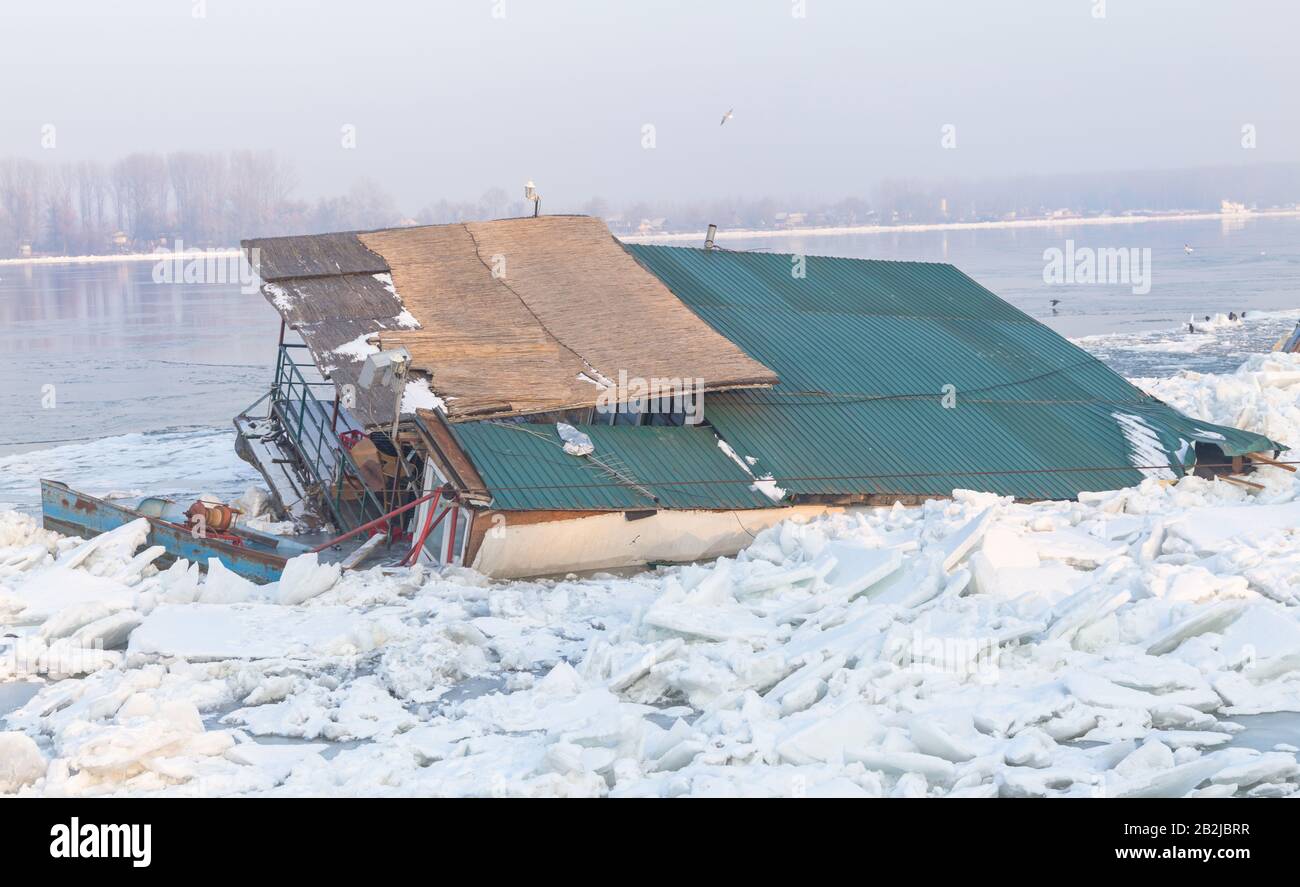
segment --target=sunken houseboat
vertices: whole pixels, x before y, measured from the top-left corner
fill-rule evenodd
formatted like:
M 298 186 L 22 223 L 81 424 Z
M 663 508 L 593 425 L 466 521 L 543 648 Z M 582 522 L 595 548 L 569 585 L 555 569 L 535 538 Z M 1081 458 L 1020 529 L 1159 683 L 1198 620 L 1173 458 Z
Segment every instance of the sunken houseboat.
M 236 419 L 239 452 L 264 474 L 282 516 L 340 531 L 382 533 L 414 562 L 464 565 L 503 579 L 686 561 L 732 554 L 779 520 L 854 507 L 911 504 L 970 488 L 1027 500 L 1062 499 L 1195 471 L 1237 478 L 1274 456 L 1279 446 L 1265 437 L 1192 419 L 1132 385 L 1101 362 L 949 265 L 623 244 L 595 217 L 543 216 L 398 229 L 247 240 L 243 244 L 282 323 L 275 379 L 265 398 Z

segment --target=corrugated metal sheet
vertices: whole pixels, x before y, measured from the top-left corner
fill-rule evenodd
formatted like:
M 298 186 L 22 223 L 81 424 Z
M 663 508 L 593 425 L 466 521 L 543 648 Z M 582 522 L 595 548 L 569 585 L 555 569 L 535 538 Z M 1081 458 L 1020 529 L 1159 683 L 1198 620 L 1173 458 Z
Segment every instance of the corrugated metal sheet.
M 752 479 L 718 447 L 716 435 L 706 427 L 613 426 L 574 426 L 591 437 L 595 449 L 590 458 L 566 454 L 554 425 L 495 422 L 450 424 L 450 429 L 492 493 L 492 507 L 503 510 L 631 510 L 660 508 L 679 509 L 741 509 L 771 507 L 773 503 L 751 487 Z
M 1139 390 L 1095 358 L 948 265 L 808 256 L 803 277 L 796 277 L 791 255 L 639 245 L 626 248 L 705 320 L 779 375 L 781 382 L 771 390 L 718 393 L 705 398 L 705 417 L 740 454 L 758 458 L 755 473 L 772 473 L 779 484 L 794 494 L 862 493 L 948 495 L 954 487 L 984 490 L 1031 499 L 1074 498 L 1080 491 L 1120 488 L 1151 474 L 1130 466 L 1150 464 L 1150 448 L 1136 447 L 1115 415 L 1136 416 L 1177 471 L 1192 458 L 1190 441 L 1214 442 L 1230 454 L 1272 449 L 1276 445 L 1261 436 L 1192 420 Z M 956 408 L 945 408 L 941 399 L 946 385 L 955 386 Z

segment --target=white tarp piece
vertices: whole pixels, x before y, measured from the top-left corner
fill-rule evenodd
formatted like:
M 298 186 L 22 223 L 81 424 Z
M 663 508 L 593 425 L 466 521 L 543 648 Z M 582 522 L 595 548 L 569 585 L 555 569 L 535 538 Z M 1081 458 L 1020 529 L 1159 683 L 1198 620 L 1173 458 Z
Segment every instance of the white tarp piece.
M 89 543 L 43 531 L 31 517 L 0 510 L 0 636 L 0 683 L 0 795 L 326 794 L 583 796 L 786 795 L 795 779 L 807 796 L 1282 796 L 1300 793 L 1298 751 L 1251 724 L 1259 712 L 1300 729 L 1300 478 L 1274 466 L 1252 474 L 1263 492 L 1193 477 L 1083 496 L 1082 501 L 1024 504 L 969 490 L 917 507 L 860 509 L 755 528 L 739 556 L 621 576 L 496 583 L 466 569 L 345 572 L 302 557 L 276 586 L 259 586 L 182 562 L 160 571 L 132 527 Z M 1300 441 L 1300 355 L 1268 355 L 1231 375 L 1176 378 L 1154 386 L 1162 398 L 1209 421 L 1241 424 L 1281 440 Z M 3 688 L 15 680 L 36 682 L 35 696 L 6 706 Z
M 594 452 L 594 445 L 591 439 L 586 433 L 578 431 L 574 426 L 566 423 L 556 423 L 557 432 L 563 441 L 563 449 L 567 454 L 577 456 L 586 456 Z

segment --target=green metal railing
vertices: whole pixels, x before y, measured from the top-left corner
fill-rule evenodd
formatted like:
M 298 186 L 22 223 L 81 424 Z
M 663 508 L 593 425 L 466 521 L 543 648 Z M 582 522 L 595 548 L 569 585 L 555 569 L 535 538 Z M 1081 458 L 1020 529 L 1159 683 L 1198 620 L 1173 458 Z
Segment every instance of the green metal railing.
M 320 493 L 320 497 L 341 529 L 350 529 L 382 516 L 389 511 L 364 481 L 358 466 L 342 443 L 335 427 L 334 400 L 323 401 L 316 397 L 314 389 L 327 388 L 333 393 L 334 384 L 328 381 L 310 382 L 304 378 L 301 368 L 315 366 L 310 363 L 299 364 L 293 360 L 290 349 L 307 349 L 304 344 L 280 344 L 271 396 L 271 407 L 299 457 L 309 480 Z

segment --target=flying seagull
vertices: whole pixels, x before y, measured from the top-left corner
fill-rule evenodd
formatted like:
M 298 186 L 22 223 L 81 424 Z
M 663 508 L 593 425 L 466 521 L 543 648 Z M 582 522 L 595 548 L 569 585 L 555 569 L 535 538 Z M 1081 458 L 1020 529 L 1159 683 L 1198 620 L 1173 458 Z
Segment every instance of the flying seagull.
M 1061 300 L 1057 299 L 1051 299 L 1050 302 L 1051 306 L 1054 307 L 1059 304 Z
M 1190 254 L 1194 252 L 1194 248 L 1188 244 L 1184 244 L 1184 250 L 1186 254 Z
M 728 110 L 721 118 L 720 126 L 725 124 L 729 120 L 733 117 L 734 108 Z

